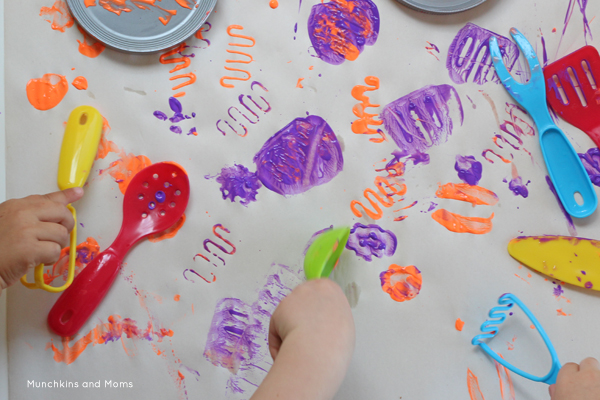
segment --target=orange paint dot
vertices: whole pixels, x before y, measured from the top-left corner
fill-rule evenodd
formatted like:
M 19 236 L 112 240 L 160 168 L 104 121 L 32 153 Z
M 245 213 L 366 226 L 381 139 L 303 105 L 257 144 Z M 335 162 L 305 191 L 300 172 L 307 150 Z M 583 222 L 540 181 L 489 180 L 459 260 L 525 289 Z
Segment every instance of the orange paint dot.
M 465 324 L 466 323 L 459 318 L 458 318 L 455 323 L 455 329 L 458 331 L 462 331 Z
M 309 70 L 313 70 L 314 68 L 314 66 L 310 66 L 309 69 Z
M 303 82 L 301 81 L 305 79 L 303 78 L 299 78 L 297 83 L 296 88 L 303 88 L 303 86 L 301 82 Z
M 411 300 L 419 294 L 422 284 L 422 277 L 420 271 L 414 266 L 403 267 L 393 264 L 392 263 L 387 271 L 382 272 L 380 275 L 382 290 L 390 295 L 393 300 L 400 302 Z
M 58 105 L 62 100 L 68 91 L 69 84 L 65 76 L 54 74 L 46 74 L 41 77 L 43 78 L 32 79 L 27 83 L 26 90 L 27 96 L 29 101 L 33 107 L 39 110 L 48 110 Z
M 276 9 L 278 6 L 279 5 L 277 0 L 271 0 L 269 4 L 272 9 Z
M 86 78 L 82 76 L 78 76 L 73 80 L 72 84 L 76 89 L 81 90 L 86 90 L 88 87 L 88 83 Z
M 179 301 L 180 299 L 180 295 L 175 295 L 174 297 L 174 301 Z

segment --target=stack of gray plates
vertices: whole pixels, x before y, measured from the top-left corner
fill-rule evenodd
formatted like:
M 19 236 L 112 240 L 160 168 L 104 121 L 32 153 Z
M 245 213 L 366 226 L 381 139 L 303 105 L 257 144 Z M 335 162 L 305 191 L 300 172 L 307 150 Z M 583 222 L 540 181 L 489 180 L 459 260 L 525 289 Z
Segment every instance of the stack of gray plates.
M 467 10 L 483 3 L 486 0 L 397 0 L 401 3 L 411 8 L 428 13 L 443 14 L 447 14 L 461 12 Z

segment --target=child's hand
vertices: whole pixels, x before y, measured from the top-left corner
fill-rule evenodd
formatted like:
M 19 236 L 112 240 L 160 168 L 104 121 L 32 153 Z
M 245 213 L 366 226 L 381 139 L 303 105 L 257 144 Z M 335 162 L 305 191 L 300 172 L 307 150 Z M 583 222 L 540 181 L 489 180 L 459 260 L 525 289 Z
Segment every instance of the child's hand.
M 335 394 L 345 375 L 354 350 L 355 334 L 354 322 L 349 304 L 340 287 L 328 278 L 309 281 L 300 285 L 280 303 L 272 316 L 269 331 L 269 348 L 272 356 L 275 361 L 269 373 L 251 400 L 281 398 L 288 400 L 307 399 L 315 400 L 331 399 Z
M 18 279 L 26 273 L 28 268 L 42 263 L 51 264 L 58 260 L 61 249 L 69 245 L 69 232 L 73 229 L 74 221 L 71 213 L 65 206 L 80 199 L 83 194 L 83 188 L 74 188 L 43 195 L 34 195 L 19 199 L 12 199 L 0 204 L 0 269 L 0 291 L 15 283 Z
M 556 384 L 550 386 L 549 391 L 552 400 L 595 400 L 600 399 L 600 364 L 595 358 L 586 358 L 578 365 L 574 363 L 568 363 L 563 366 L 558 374 Z

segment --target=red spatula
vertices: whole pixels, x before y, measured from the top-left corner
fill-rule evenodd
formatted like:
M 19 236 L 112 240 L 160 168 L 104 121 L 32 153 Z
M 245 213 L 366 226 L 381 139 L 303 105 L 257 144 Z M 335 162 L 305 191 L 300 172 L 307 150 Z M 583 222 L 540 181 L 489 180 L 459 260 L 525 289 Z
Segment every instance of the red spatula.
M 596 48 L 592 46 L 586 46 L 558 60 L 544 68 L 544 75 L 546 82 L 547 100 L 558 115 L 590 136 L 596 145 L 600 148 L 600 56 Z
M 63 337 L 72 336 L 82 327 L 105 296 L 119 271 L 124 257 L 132 246 L 140 240 L 152 234 L 161 232 L 174 225 L 181 217 L 187 206 L 190 190 L 187 174 L 175 164 L 163 162 L 154 164 L 137 173 L 128 185 L 123 202 L 123 222 L 119 233 L 113 243 L 104 251 L 94 258 L 63 293 L 48 314 L 48 323 L 51 329 Z

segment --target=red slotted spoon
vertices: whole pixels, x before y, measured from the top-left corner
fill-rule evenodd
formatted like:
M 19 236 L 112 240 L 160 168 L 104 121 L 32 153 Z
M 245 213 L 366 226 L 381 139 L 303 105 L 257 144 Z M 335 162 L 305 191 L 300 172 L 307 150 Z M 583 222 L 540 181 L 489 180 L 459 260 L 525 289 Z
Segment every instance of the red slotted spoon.
M 544 68 L 544 75 L 546 82 L 547 99 L 553 109 L 566 121 L 585 132 L 594 142 L 600 148 L 600 56 L 597 49 L 592 46 L 584 46 L 578 50 L 552 63 Z M 562 99 L 561 88 L 566 98 Z M 584 98 L 584 102 L 580 99 L 580 95 Z M 572 71 L 572 77 L 568 70 Z
M 123 222 L 119 233 L 114 241 L 108 248 L 93 259 L 62 294 L 50 311 L 48 317 L 48 323 L 51 329 L 61 336 L 66 337 L 76 334 L 100 303 L 112 284 L 129 249 L 138 241 L 150 235 L 164 231 L 175 224 L 182 216 L 188 203 L 190 189 L 187 174 L 175 164 L 163 162 L 151 165 L 136 174 L 127 188 L 123 202 Z

